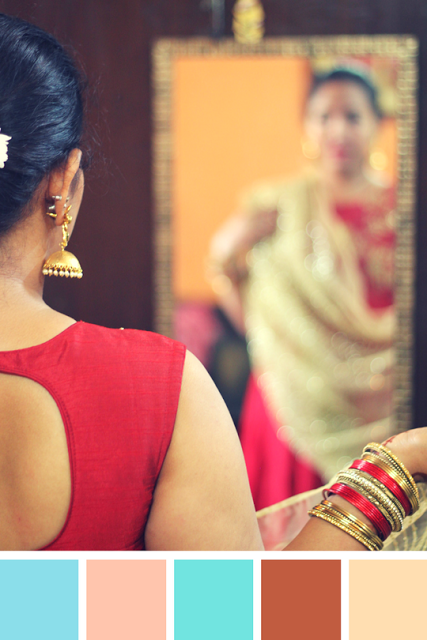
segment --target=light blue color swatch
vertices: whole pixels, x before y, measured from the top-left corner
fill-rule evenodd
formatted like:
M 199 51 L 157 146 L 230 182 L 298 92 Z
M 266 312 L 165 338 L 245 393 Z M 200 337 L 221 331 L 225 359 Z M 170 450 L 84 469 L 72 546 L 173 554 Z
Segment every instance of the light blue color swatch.
M 174 640 L 253 640 L 253 560 L 174 560 Z
M 0 560 L 0 638 L 6 640 L 78 640 L 78 560 Z

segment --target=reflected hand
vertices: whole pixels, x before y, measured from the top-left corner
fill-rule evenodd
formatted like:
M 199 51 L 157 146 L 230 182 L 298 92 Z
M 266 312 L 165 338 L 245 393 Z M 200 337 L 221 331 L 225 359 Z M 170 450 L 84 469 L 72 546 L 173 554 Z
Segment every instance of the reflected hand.
M 212 239 L 210 249 L 209 266 L 211 270 L 224 273 L 235 282 L 241 281 L 247 274 L 246 256 L 255 244 L 272 235 L 276 229 L 278 215 L 277 210 L 261 210 L 252 215 L 240 214 L 231 217 L 217 232 Z
M 265 210 L 259 211 L 252 216 L 247 218 L 246 239 L 246 243 L 251 248 L 258 242 L 270 236 L 275 232 L 277 225 L 278 212 L 275 210 Z

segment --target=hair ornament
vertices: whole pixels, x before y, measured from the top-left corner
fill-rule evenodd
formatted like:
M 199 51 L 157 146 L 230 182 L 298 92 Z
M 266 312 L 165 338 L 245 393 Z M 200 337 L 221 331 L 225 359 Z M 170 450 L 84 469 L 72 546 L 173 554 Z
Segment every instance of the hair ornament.
M 5 164 L 8 159 L 8 145 L 9 141 L 12 139 L 11 137 L 1 133 L 1 128 L 0 131 L 0 169 L 4 168 Z

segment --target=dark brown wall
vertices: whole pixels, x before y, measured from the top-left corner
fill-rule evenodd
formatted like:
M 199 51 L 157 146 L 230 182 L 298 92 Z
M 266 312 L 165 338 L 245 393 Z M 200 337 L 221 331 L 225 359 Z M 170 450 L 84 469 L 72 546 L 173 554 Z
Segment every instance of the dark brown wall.
M 1 0 L 0 10 L 29 20 L 54 33 L 61 42 L 72 44 L 82 60 L 92 86 L 96 85 L 101 114 L 99 126 L 106 166 L 101 161 L 86 178 L 87 189 L 71 247 L 81 261 L 84 271 L 84 280 L 66 283 L 51 280 L 46 283 L 46 298 L 52 306 L 79 319 L 110 326 L 120 326 L 150 329 L 152 324 L 151 274 L 150 127 L 150 44 L 157 34 L 186 33 L 185 27 L 191 26 L 187 33 L 199 33 L 208 29 L 208 15 L 195 10 L 191 3 L 119 0 L 44 0 L 40 2 L 8 0 Z
M 150 45 L 156 37 L 206 35 L 210 34 L 210 15 L 202 10 L 200 0 L 45 0 L 38 2 L 27 0 L 0 0 L 0 10 L 29 20 L 54 33 L 61 42 L 72 44 L 83 61 L 92 84 L 98 84 L 99 124 L 103 153 L 107 160 L 107 167 L 100 166 L 87 176 L 87 188 L 79 222 L 74 235 L 71 248 L 81 260 L 85 273 L 83 281 L 48 282 L 46 298 L 53 306 L 79 319 L 106 325 L 152 329 L 152 251 L 151 240 L 152 222 L 150 156 Z M 427 32 L 427 0 L 264 0 L 267 35 L 394 34 L 405 33 L 417 35 L 421 41 L 420 66 L 421 73 L 419 158 L 420 162 L 418 238 L 418 274 L 416 326 L 415 424 L 427 424 L 427 402 L 425 365 L 427 354 L 427 208 L 427 46 L 423 41 Z M 235 0 L 226 0 L 226 34 L 231 35 L 231 9 Z

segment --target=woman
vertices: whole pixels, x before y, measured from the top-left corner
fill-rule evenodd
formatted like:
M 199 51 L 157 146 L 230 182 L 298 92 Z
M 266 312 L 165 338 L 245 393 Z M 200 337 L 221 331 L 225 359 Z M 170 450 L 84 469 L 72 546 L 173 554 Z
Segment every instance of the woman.
M 68 55 L 52 37 L 26 22 L 0 14 L 0 195 L 0 505 L 0 546 L 1 550 L 180 549 L 262 549 L 262 545 L 237 437 L 223 402 L 201 365 L 177 343 L 151 333 L 105 329 L 73 320 L 49 308 L 42 299 L 44 277 L 80 275 L 78 260 L 64 249 L 74 226 L 84 191 L 81 151 L 82 105 L 78 75 Z M 298 548 L 364 548 L 360 541 L 331 524 L 316 518 L 305 528 Z M 402 435 L 389 445 L 414 472 L 426 474 L 427 429 Z M 336 505 L 347 503 L 341 496 L 330 498 Z M 396 472 L 406 486 L 403 471 Z M 360 514 L 349 502 L 348 510 Z
M 311 155 L 316 157 L 314 164 L 297 179 L 259 185 L 247 195 L 240 214 L 226 224 L 213 240 L 213 260 L 234 285 L 225 302 L 237 321 L 245 325 L 257 384 L 251 380 L 241 422 L 241 439 L 256 507 L 262 508 L 296 493 L 319 486 L 353 458 L 369 440 L 385 438 L 393 433 L 392 419 L 393 269 L 394 237 L 393 220 L 394 192 L 385 176 L 369 168 L 369 156 L 381 117 L 375 89 L 368 76 L 344 66 L 313 80 L 306 107 L 305 127 Z M 239 317 L 239 304 L 246 318 Z
M 1 131 L 0 206 L 0 424 L 0 502 L 2 506 L 0 549 L 77 549 L 260 548 L 261 544 L 241 453 L 233 425 L 203 367 L 178 344 L 150 333 L 105 329 L 78 322 L 49 308 L 42 300 L 43 282 L 58 256 L 43 268 L 48 258 L 57 251 L 64 235 L 72 233 L 83 194 L 82 151 L 82 103 L 79 77 L 69 57 L 52 37 L 23 21 L 0 15 L 0 125 Z

